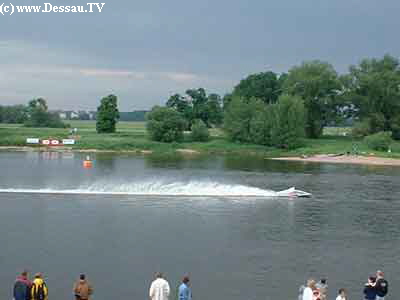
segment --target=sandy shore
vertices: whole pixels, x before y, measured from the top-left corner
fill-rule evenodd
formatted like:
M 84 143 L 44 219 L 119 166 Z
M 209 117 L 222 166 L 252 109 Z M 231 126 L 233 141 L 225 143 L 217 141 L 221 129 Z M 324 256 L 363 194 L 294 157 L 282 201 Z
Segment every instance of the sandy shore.
M 332 155 L 314 155 L 316 156 L 304 157 L 287 157 L 271 158 L 274 160 L 297 161 L 306 162 L 331 163 L 352 164 L 379 165 L 388 166 L 400 166 L 400 159 L 385 158 L 372 156 L 367 156 L 345 155 L 338 156 Z

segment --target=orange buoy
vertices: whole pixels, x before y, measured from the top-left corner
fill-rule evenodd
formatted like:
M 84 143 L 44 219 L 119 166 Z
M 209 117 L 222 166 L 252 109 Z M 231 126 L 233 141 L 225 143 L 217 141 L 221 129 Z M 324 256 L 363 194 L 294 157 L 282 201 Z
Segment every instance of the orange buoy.
M 83 162 L 83 167 L 86 168 L 90 168 L 94 165 L 93 164 L 89 156 L 87 156 L 85 160 Z

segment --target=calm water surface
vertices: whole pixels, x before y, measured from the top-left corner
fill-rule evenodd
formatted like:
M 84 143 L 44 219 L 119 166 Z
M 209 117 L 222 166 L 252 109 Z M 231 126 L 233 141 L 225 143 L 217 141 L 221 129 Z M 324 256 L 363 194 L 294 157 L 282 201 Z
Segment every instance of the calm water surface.
M 45 273 L 50 291 L 50 299 L 63 300 L 72 299 L 72 284 L 79 272 L 87 273 L 95 288 L 95 300 L 122 299 L 147 299 L 147 291 L 154 272 L 160 270 L 165 273 L 174 290 L 182 274 L 189 273 L 192 279 L 194 299 L 244 300 L 267 299 L 296 300 L 298 287 L 308 276 L 327 277 L 330 291 L 329 299 L 333 299 L 339 287 L 349 288 L 350 299 L 361 299 L 362 285 L 370 273 L 382 268 L 391 282 L 390 299 L 395 299 L 400 292 L 396 282 L 399 277 L 400 243 L 400 168 L 278 162 L 261 159 L 233 157 L 201 157 L 191 160 L 175 157 L 142 157 L 98 154 L 94 157 L 94 168 L 87 170 L 81 167 L 84 155 L 62 153 L 2 153 L 0 155 L 0 299 L 10 299 L 13 280 L 17 272 L 24 268 Z M 268 197 L 270 190 L 282 190 L 292 186 L 313 193 L 312 199 L 291 199 Z M 111 194 L 86 194 L 104 192 Z

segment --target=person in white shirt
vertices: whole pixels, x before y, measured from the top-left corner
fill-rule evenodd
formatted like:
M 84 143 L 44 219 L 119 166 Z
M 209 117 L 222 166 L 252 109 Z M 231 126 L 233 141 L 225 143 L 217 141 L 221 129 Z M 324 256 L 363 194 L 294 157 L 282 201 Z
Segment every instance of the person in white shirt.
M 347 300 L 346 291 L 346 290 L 342 288 L 340 289 L 339 289 L 337 298 L 335 299 L 338 300 Z
M 150 300 L 168 300 L 168 298 L 170 294 L 170 288 L 169 284 L 163 277 L 162 273 L 158 272 L 155 276 L 156 278 L 151 284 L 150 288 L 149 293 Z
M 303 296 L 302 300 L 313 300 L 314 296 L 313 291 L 315 288 L 316 283 L 315 280 L 311 279 L 310 278 L 307 282 L 307 286 L 304 290 L 303 292 Z

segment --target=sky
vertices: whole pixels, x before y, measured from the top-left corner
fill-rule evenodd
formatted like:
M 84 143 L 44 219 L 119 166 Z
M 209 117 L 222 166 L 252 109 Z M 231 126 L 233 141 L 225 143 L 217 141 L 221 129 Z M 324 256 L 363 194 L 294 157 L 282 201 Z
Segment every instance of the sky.
M 30 12 L 0 15 L 0 105 L 26 103 L 34 97 L 44 97 L 48 102 L 50 109 L 95 110 L 101 98 L 111 93 L 118 96 L 120 111 L 149 109 L 154 105 L 164 104 L 171 94 L 184 93 L 186 89 L 202 87 L 208 91 L 223 94 L 230 92 L 240 80 L 250 74 L 270 70 L 281 73 L 306 60 L 320 59 L 332 63 L 339 73 L 346 72 L 350 64 L 356 64 L 365 57 L 380 57 L 388 53 L 399 58 L 400 0 L 253 0 L 249 1 L 225 0 L 149 0 L 145 1 L 125 0 L 102 0 L 105 4 L 101 12 L 83 13 Z M 86 2 L 81 0 L 9 0 L 14 5 L 43 5 L 47 1 L 53 5 L 83 5 L 86 9 Z

